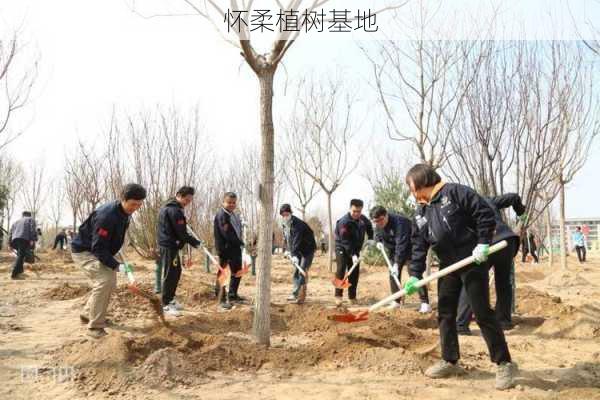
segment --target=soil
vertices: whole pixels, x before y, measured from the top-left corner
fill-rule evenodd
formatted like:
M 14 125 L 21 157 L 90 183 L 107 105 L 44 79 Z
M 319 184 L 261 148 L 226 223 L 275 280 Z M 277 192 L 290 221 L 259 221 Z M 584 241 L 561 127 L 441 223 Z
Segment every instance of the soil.
M 422 376 L 425 368 L 440 358 L 439 339 L 435 314 L 419 315 L 417 298 L 409 298 L 401 309 L 372 313 L 367 321 L 344 325 L 328 319 L 331 315 L 360 309 L 390 293 L 385 268 L 365 265 L 361 272 L 359 307 L 335 308 L 330 274 L 320 256 L 311 270 L 307 303 L 301 306 L 285 303 L 291 287 L 291 265 L 278 255 L 274 258 L 271 315 L 272 338 L 270 348 L 256 344 L 252 338 L 254 278 L 249 274 L 243 278 L 240 293 L 250 300 L 226 313 L 217 310 L 213 273 L 208 273 L 198 261 L 183 273 L 176 297 L 185 307 L 182 317 L 168 317 L 168 325 L 161 324 L 149 300 L 130 291 L 121 275 L 109 309 L 109 335 L 98 340 L 87 337 L 78 315 L 91 290 L 84 274 L 60 254 L 41 254 L 37 271 L 28 270 L 26 280 L 10 281 L 7 273 L 0 280 L 0 398 L 21 399 L 77 399 L 81 398 L 160 399 L 338 399 L 344 397 L 363 399 L 486 399 L 600 399 L 600 260 L 593 257 L 587 265 L 571 264 L 566 271 L 541 265 L 517 264 L 517 302 L 516 327 L 506 334 L 513 357 L 521 369 L 517 388 L 502 392 L 494 390 L 494 368 L 475 322 L 471 327 L 474 337 L 460 337 L 462 362 L 468 373 L 463 377 L 433 381 Z M 153 263 L 129 256 L 134 262 L 139 288 L 153 298 Z M 10 257 L 0 253 L 0 270 L 9 271 Z M 436 299 L 435 285 L 431 287 L 430 298 Z

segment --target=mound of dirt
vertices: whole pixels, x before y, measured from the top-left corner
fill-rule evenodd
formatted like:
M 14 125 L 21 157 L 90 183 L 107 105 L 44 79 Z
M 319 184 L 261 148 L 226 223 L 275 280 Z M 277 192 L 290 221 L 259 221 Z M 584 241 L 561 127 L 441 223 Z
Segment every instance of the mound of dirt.
M 70 284 L 66 282 L 54 288 L 49 289 L 44 293 L 44 297 L 53 300 L 68 300 L 78 298 L 83 296 L 88 293 L 91 289 L 89 285 L 85 284 Z
M 600 338 L 600 312 L 594 309 L 590 309 L 586 307 L 578 308 L 570 306 L 564 306 L 557 315 L 547 319 L 540 327 L 536 329 L 535 333 L 543 337 L 556 338 L 562 338 L 594 340 L 596 338 Z
M 559 287 L 567 287 L 590 286 L 591 284 L 589 281 L 578 273 L 560 271 L 549 275 L 544 282 L 550 286 Z
M 530 316 L 543 317 L 548 318 L 559 314 L 564 307 L 561 298 L 556 296 L 552 296 L 547 293 L 539 291 L 528 286 L 522 286 L 517 288 L 517 298 L 516 302 L 517 306 L 517 311 L 521 314 Z
M 158 316 L 149 300 L 141 296 L 132 293 L 126 284 L 119 285 L 113 294 L 109 308 L 109 312 L 113 321 L 118 322 L 124 322 L 129 320 L 138 318 L 147 319 L 156 319 Z M 153 295 L 154 291 L 151 285 L 146 283 L 137 283 L 138 288 L 148 294 Z

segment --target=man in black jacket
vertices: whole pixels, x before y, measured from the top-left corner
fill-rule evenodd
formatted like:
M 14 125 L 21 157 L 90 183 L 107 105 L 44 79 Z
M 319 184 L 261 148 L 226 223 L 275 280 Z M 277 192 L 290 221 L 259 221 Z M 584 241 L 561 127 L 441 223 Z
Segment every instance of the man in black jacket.
M 409 295 L 417 291 L 415 284 L 425 270 L 427 252 L 430 247 L 434 250 L 440 261 L 440 270 L 470 256 L 474 256 L 475 263 L 438 279 L 438 320 L 442 352 L 442 360 L 425 371 L 425 375 L 431 378 L 443 378 L 465 372 L 457 364 L 460 357 L 456 321 L 458 303 L 461 290 L 464 285 L 477 322 L 487 345 L 491 360 L 498 365 L 496 376 L 496 389 L 504 390 L 514 386 L 514 377 L 516 365 L 511 362 L 511 358 L 504 334 L 489 304 L 488 273 L 487 260 L 496 225 L 494 212 L 487 202 L 472 189 L 458 184 L 445 184 L 435 170 L 427 164 L 417 164 L 409 170 L 406 181 L 419 205 L 413 227 L 411 264 L 409 270 L 411 276 L 404 288 Z
M 289 254 L 293 263 L 301 267 L 307 275 L 312 263 L 316 249 L 316 243 L 312 229 L 302 220 L 292 215 L 292 210 L 290 204 L 283 204 L 280 208 L 280 214 L 284 222 L 283 227 L 284 235 L 288 248 Z M 306 298 L 307 288 L 307 280 L 299 271 L 295 266 L 293 277 L 294 286 L 292 294 L 287 301 L 299 304 L 303 304 Z
M 519 248 L 519 237 L 502 219 L 501 209 L 512 207 L 520 220 L 524 222 L 527 217 L 525 213 L 526 208 L 522 203 L 520 196 L 514 192 L 503 195 L 485 199 L 494 212 L 496 221 L 496 228 L 492 243 L 497 243 L 506 239 L 508 246 L 489 257 L 488 266 L 494 268 L 494 276 L 496 292 L 496 300 L 495 313 L 502 330 L 508 330 L 513 327 L 511 313 L 512 309 L 513 289 L 511 282 L 511 276 L 514 266 L 514 258 Z M 458 309 L 457 330 L 460 335 L 471 335 L 469 327 L 473 312 L 468 300 L 464 286 L 460 297 Z
M 91 294 L 80 316 L 81 321 L 88 324 L 88 335 L 94 338 L 99 338 L 105 335 L 106 313 L 112 292 L 116 288 L 117 278 L 117 271 L 123 272 L 128 268 L 121 260 L 117 260 L 115 256 L 123 246 L 131 215 L 141 207 L 146 196 L 146 189 L 138 184 L 127 184 L 122 191 L 120 200 L 108 203 L 103 205 L 91 213 L 89 217 L 83 222 L 71 244 L 73 261 L 80 266 L 92 281 L 93 285 Z
M 187 222 L 184 212 L 184 208 L 188 206 L 193 200 L 195 192 L 194 188 L 189 186 L 183 186 L 177 192 L 175 198 L 166 203 L 166 205 L 160 209 L 158 224 L 158 241 L 160 258 L 158 266 L 162 271 L 162 303 L 166 314 L 174 316 L 178 316 L 183 307 L 175 299 L 176 290 L 181 276 L 181 260 L 178 252 L 187 244 L 197 248 L 201 242 L 187 233 Z
M 364 242 L 365 233 L 368 238 L 367 245 L 374 245 L 373 236 L 373 228 L 371 222 L 361 213 L 364 205 L 363 201 L 359 199 L 352 199 L 350 203 L 350 211 L 336 222 L 335 235 L 336 257 L 337 268 L 336 273 L 336 278 L 341 280 L 350 269 L 354 263 L 358 262 Z M 349 276 L 348 280 L 351 286 L 348 289 L 348 297 L 351 304 L 356 304 L 357 287 L 359 279 L 360 264 Z M 336 288 L 334 293 L 337 305 L 342 305 L 343 289 Z
M 63 227 L 55 237 L 55 239 L 54 244 L 52 249 L 54 250 L 58 247 L 61 251 L 65 249 L 65 247 L 68 242 L 67 237 L 66 231 Z
M 235 212 L 237 205 L 237 195 L 232 192 L 226 192 L 223 197 L 223 203 L 214 220 L 214 230 L 215 244 L 218 255 L 221 268 L 229 267 L 230 273 L 229 291 L 221 290 L 219 282 L 220 272 L 217 277 L 216 290 L 217 297 L 221 291 L 220 306 L 223 309 L 232 309 L 230 302 L 243 302 L 245 299 L 238 295 L 238 290 L 240 283 L 241 277 L 235 275 L 242 270 L 242 265 L 243 229 L 241 221 L 239 217 Z
M 389 258 L 393 264 L 389 279 L 392 294 L 398 292 L 400 289 L 396 283 L 395 276 L 400 283 L 402 268 L 410 258 L 411 250 L 411 221 L 407 218 L 398 214 L 390 213 L 382 206 L 376 206 L 371 209 L 370 214 L 371 219 L 375 226 L 375 241 L 383 243 Z M 419 289 L 419 296 L 421 301 L 420 312 L 425 313 L 431 312 L 428 296 L 427 287 L 423 287 Z M 390 308 L 397 308 L 400 304 L 402 299 L 398 299 L 390 305 Z
M 24 263 L 27 255 L 33 256 L 33 249 L 38 238 L 36 227 L 36 223 L 29 211 L 22 212 L 22 218 L 15 222 L 10 229 L 8 238 L 9 250 L 14 249 L 17 254 L 15 261 L 12 266 L 11 279 L 22 279 L 24 270 Z

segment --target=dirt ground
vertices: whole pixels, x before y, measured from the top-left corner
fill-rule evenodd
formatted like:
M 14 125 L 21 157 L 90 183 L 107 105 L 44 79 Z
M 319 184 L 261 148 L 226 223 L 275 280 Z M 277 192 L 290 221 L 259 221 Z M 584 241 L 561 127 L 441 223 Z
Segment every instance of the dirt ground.
M 9 280 L 10 256 L 0 252 L 0 399 L 80 399 L 84 398 L 157 399 L 357 399 L 586 399 L 600 399 L 600 259 L 593 256 L 583 267 L 571 256 L 568 270 L 550 269 L 545 265 L 517 264 L 517 327 L 506 335 L 514 359 L 521 367 L 517 388 L 504 392 L 494 390 L 494 367 L 489 360 L 485 346 L 475 322 L 471 327 L 475 336 L 460 338 L 462 361 L 468 372 L 464 377 L 432 381 L 421 375 L 425 368 L 439 357 L 438 333 L 435 314 L 422 316 L 416 312 L 417 298 L 409 299 L 402 309 L 377 313 L 365 322 L 347 325 L 332 322 L 326 317 L 337 312 L 333 302 L 331 276 L 320 256 L 311 272 L 308 303 L 302 306 L 286 304 L 285 300 L 291 289 L 291 266 L 278 255 L 274 259 L 272 303 L 272 346 L 267 348 L 254 344 L 250 335 L 253 315 L 252 304 L 237 306 L 230 312 L 218 312 L 212 288 L 214 278 L 198 262 L 183 273 L 177 297 L 186 307 L 182 317 L 167 319 L 168 327 L 159 322 L 147 300 L 126 290 L 124 277 L 119 276 L 119 288 L 113 296 L 109 313 L 114 325 L 108 329 L 109 335 L 101 340 L 89 339 L 77 316 L 90 290 L 88 279 L 66 257 L 52 253 L 40 253 L 41 261 L 27 268 L 25 281 Z M 389 294 L 387 274 L 383 267 L 363 266 L 359 286 L 360 309 Z M 152 289 L 153 263 L 134 259 L 136 277 L 147 291 Z M 249 274 L 243 278 L 240 294 L 251 298 L 254 294 L 254 278 Z M 435 288 L 433 284 L 431 296 L 435 310 Z

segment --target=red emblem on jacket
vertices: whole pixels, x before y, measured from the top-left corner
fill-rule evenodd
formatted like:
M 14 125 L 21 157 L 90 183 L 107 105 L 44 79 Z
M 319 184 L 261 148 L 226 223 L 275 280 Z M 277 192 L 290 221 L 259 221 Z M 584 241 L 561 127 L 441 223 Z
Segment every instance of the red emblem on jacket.
M 183 225 L 185 224 L 185 220 L 184 219 L 180 219 L 175 222 L 179 225 Z
M 107 230 L 103 228 L 99 228 L 98 231 L 98 235 L 104 238 L 107 238 L 109 233 L 108 230 Z

